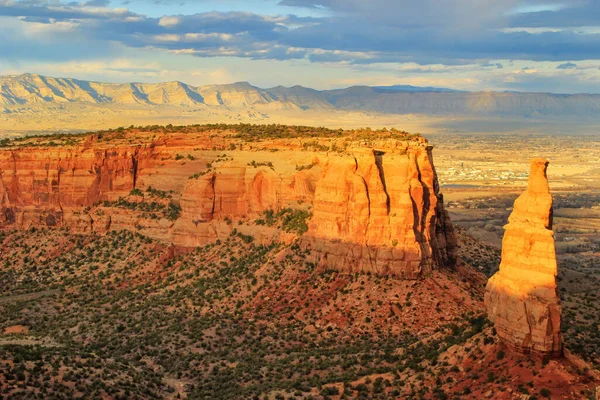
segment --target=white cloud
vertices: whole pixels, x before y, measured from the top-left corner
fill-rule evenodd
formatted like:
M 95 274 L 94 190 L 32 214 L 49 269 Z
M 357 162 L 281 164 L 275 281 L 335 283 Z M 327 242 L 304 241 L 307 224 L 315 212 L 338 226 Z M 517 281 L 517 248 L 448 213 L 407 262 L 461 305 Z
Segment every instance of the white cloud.
M 23 31 L 26 34 L 30 34 L 37 35 L 42 34 L 65 33 L 72 32 L 81 24 L 76 21 L 58 21 L 51 19 L 46 23 L 31 22 L 25 21 L 21 19 Z
M 166 27 L 173 27 L 178 25 L 181 23 L 181 19 L 179 17 L 173 16 L 163 16 L 159 21 L 159 26 Z
M 221 70 L 212 77 L 208 71 L 225 67 L 226 71 L 237 70 L 235 77 L 273 83 L 301 83 L 303 77 L 311 77 L 307 85 L 324 87 L 352 82 L 379 84 L 383 82 L 450 86 L 462 89 L 498 89 L 515 88 L 504 84 L 510 81 L 525 85 L 543 77 L 551 90 L 552 78 L 572 79 L 574 91 L 600 75 L 595 59 L 600 61 L 600 28 L 582 23 L 575 28 L 565 26 L 572 21 L 589 20 L 595 9 L 589 1 L 585 9 L 570 6 L 527 9 L 528 13 L 504 13 L 530 0 L 450 0 L 446 1 L 432 0 L 282 0 L 289 6 L 315 7 L 319 3 L 330 10 L 319 17 L 300 17 L 296 15 L 265 15 L 249 12 L 209 12 L 185 15 L 150 17 L 121 8 L 101 7 L 109 1 L 86 2 L 69 0 L 0 0 L 0 35 L 13 39 L 0 44 L 0 54 L 21 69 L 46 68 L 45 74 L 76 75 L 82 78 L 98 76 L 106 80 L 127 79 L 130 75 L 149 80 L 168 79 L 180 73 L 180 80 L 220 79 L 228 75 Z M 139 53 L 144 51 L 146 62 L 132 62 Z M 575 67 L 556 67 L 571 62 Z M 194 68 L 199 68 L 200 74 L 191 74 Z M 511 66 L 510 58 L 520 60 Z M 280 73 L 275 69 L 277 65 L 284 69 Z
M 162 34 L 158 35 L 154 35 L 154 40 L 161 42 L 177 42 L 181 41 L 181 36 L 177 34 Z
M 185 33 L 184 38 L 188 41 L 202 41 L 208 39 L 219 39 L 225 41 L 229 41 L 233 39 L 235 35 L 220 33 Z

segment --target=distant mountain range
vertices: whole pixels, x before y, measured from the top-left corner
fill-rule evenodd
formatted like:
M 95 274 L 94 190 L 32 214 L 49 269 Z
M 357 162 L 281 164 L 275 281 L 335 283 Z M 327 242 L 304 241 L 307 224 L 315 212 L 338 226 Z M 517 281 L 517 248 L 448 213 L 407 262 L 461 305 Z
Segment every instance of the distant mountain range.
M 428 86 L 429 87 L 420 87 L 409 85 L 393 85 L 391 86 L 374 86 L 373 88 L 383 91 L 392 92 L 455 92 L 453 93 L 462 92 L 466 92 L 464 91 L 446 88 L 440 88 Z
M 0 76 L 0 112 L 11 113 L 16 109 L 31 108 L 46 105 L 74 104 L 127 106 L 164 106 L 193 109 L 259 110 L 264 113 L 285 110 L 313 110 L 322 111 L 333 110 L 374 112 L 388 114 L 414 114 L 530 117 L 559 116 L 600 116 L 600 94 L 576 94 L 572 95 L 545 93 L 501 92 L 469 92 L 430 87 L 415 87 L 407 85 L 383 86 L 355 86 L 343 89 L 321 91 L 299 86 L 262 89 L 243 82 L 229 84 L 194 87 L 181 82 L 172 82 L 151 84 L 143 83 L 118 84 L 93 82 L 66 78 L 54 78 L 31 74 Z

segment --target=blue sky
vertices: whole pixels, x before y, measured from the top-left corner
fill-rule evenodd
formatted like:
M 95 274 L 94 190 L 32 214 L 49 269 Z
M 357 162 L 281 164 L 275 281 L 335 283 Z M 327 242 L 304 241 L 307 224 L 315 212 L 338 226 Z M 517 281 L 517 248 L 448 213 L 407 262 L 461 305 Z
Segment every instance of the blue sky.
M 322 89 L 361 85 L 411 84 L 421 86 L 440 86 L 468 90 L 505 90 L 600 93 L 600 0 L 344 0 L 85 0 L 0 0 L 0 66 L 0 74 L 31 72 L 54 76 L 118 82 L 138 81 L 149 82 L 177 80 L 200 85 L 247 81 L 262 87 L 301 85 Z

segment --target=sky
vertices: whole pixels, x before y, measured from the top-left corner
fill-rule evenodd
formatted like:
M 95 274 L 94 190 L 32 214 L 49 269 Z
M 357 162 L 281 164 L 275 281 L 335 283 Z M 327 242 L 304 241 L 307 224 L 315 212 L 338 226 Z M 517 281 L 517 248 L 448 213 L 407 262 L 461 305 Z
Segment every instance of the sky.
M 178 80 L 194 85 L 219 84 L 246 81 L 261 87 L 302 85 L 319 89 L 341 88 L 356 85 L 409 85 L 446 87 L 464 90 L 507 90 L 567 93 L 600 93 L 600 0 L 233 0 L 0 0 L 0 75 L 26 73 L 111 82 L 160 82 Z

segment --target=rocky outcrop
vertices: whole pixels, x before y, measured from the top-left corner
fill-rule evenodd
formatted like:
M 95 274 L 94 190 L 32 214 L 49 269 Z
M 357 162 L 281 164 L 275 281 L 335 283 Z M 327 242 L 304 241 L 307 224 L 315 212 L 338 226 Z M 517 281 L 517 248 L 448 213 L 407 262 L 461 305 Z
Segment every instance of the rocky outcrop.
M 323 174 L 317 183 L 314 204 L 314 213 L 308 233 L 303 240 L 315 251 L 315 258 L 321 267 L 350 272 L 361 272 L 368 271 L 380 274 L 390 274 L 413 279 L 430 270 L 435 266 L 453 265 L 455 261 L 455 243 L 453 230 L 445 213 L 431 156 L 432 148 L 424 143 L 420 145 L 410 145 L 405 142 L 375 144 L 375 148 L 352 148 L 353 157 L 331 157 L 324 166 Z
M 255 223 L 268 210 L 300 209 L 313 216 L 307 221 L 309 228 L 299 243 L 312 251 L 310 259 L 322 269 L 395 275 L 413 279 L 437 267 L 453 265 L 456 257 L 454 233 L 444 208 L 432 160 L 432 149 L 424 138 L 408 140 L 385 139 L 362 142 L 346 139 L 337 143 L 311 140 L 308 144 L 296 139 L 278 139 L 271 142 L 261 141 L 258 149 L 223 134 L 157 136 L 153 131 L 134 135 L 114 134 L 110 139 L 94 134 L 78 144 L 63 147 L 37 146 L 0 151 L 0 226 L 24 229 L 35 226 L 66 227 L 74 232 L 103 234 L 112 229 L 130 229 L 150 237 L 184 247 L 201 246 L 229 236 L 234 229 L 255 236 L 260 243 L 271 240 L 292 241 L 291 233 Z M 337 148 L 335 152 L 321 149 Z
M 499 271 L 488 281 L 485 297 L 489 318 L 494 324 L 498 335 L 505 344 L 521 353 L 531 353 L 542 356 L 559 355 L 562 349 L 562 340 L 560 331 L 561 311 L 556 281 L 557 266 L 552 226 L 552 199 L 549 189 L 546 173 L 548 161 L 544 159 L 534 159 L 531 164 L 531 171 L 527 190 L 515 202 L 513 211 L 506 226 L 502 246 L 502 259 Z

